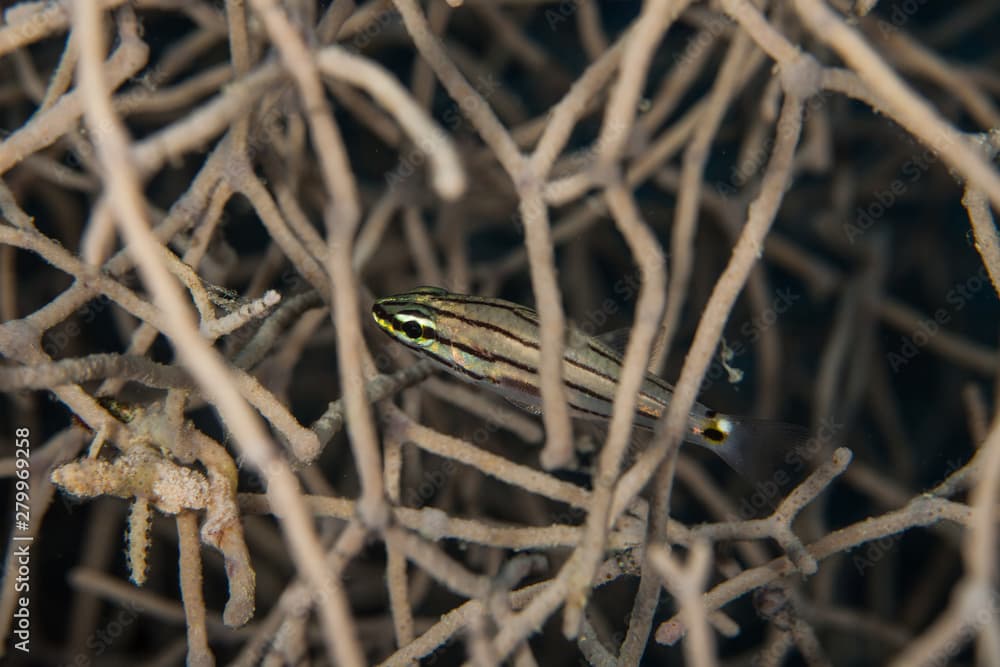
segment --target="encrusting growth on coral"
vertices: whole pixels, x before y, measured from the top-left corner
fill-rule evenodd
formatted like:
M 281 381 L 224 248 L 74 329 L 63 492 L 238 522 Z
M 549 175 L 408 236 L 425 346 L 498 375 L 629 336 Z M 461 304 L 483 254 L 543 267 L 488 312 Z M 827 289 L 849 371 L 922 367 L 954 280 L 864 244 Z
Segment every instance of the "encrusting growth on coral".
M 152 405 L 147 409 L 129 409 L 127 428 L 132 436 L 123 452 L 109 461 L 90 457 L 62 465 L 51 472 L 51 480 L 65 492 L 83 498 L 111 495 L 132 501 L 127 533 L 128 559 L 132 580 L 139 586 L 145 581 L 151 507 L 165 514 L 176 515 L 189 510 L 205 511 L 201 526 L 201 540 L 220 551 L 226 559 L 231 597 L 224 614 L 226 623 L 233 626 L 243 625 L 251 618 L 255 604 L 255 574 L 251 564 L 236 503 L 237 471 L 231 457 L 222 447 L 187 424 L 172 422 L 162 406 Z M 200 463 L 204 473 L 183 463 Z M 172 460 L 170 453 L 182 460 Z
M 62 664 L 176 662 L 183 651 L 189 664 L 493 665 L 787 664 L 1000 664 L 996 552 L 1000 435 L 996 390 L 1000 279 L 1000 105 L 993 30 L 1000 4 L 825 0 L 504 1 L 56 0 L 13 4 L 0 21 L 0 419 L 0 468 L 16 508 L 0 600 L 1 657 L 21 657 L 29 622 L 32 656 Z M 533 376 L 525 388 L 542 408 L 526 411 L 446 376 L 376 330 L 371 304 L 421 287 L 499 299 L 535 326 L 519 357 L 463 335 L 438 360 L 459 374 L 504 364 Z M 768 439 L 777 467 L 745 479 L 682 446 L 695 402 L 720 408 L 710 424 L 791 420 L 813 433 L 806 443 Z M 571 421 L 586 390 L 562 375 L 565 351 L 607 333 L 626 342 L 597 427 Z M 632 429 L 648 372 L 672 383 L 652 436 Z

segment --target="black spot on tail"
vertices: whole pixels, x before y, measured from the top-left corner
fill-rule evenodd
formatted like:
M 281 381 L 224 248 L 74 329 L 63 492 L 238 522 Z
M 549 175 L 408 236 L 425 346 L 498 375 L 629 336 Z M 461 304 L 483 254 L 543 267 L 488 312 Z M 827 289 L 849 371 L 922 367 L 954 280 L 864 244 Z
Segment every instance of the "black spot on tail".
M 703 436 L 708 440 L 714 443 L 723 443 L 727 437 L 725 433 L 713 427 L 709 427 L 703 430 Z

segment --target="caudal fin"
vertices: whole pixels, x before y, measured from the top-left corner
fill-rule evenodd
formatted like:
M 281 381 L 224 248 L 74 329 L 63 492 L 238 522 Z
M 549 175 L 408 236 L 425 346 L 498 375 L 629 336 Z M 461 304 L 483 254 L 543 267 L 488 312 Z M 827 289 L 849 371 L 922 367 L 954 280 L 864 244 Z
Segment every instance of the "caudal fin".
M 810 430 L 799 425 L 778 421 L 726 416 L 732 426 L 723 443 L 703 442 L 732 468 L 750 482 L 762 481 L 774 475 L 778 471 L 784 471 L 782 478 L 796 478 L 809 472 L 813 468 L 812 464 L 827 446 L 832 448 L 832 443 L 824 443 L 820 439 L 810 437 Z

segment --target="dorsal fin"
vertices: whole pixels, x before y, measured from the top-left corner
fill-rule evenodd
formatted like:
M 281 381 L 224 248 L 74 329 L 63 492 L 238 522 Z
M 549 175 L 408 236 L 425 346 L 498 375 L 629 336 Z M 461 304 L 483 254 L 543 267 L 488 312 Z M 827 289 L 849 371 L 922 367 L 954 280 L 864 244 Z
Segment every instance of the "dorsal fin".
M 623 328 L 612 330 L 596 336 L 594 338 L 617 354 L 623 357 L 631 332 L 631 328 Z

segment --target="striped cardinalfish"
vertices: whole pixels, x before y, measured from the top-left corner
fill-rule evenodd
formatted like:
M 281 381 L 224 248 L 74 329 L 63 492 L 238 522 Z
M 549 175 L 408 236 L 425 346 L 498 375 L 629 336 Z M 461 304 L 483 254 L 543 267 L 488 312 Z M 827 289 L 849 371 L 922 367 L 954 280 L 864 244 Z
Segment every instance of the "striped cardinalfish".
M 431 359 L 447 371 L 468 382 L 488 387 L 519 407 L 535 414 L 542 412 L 538 373 L 540 350 L 537 313 L 527 307 L 499 299 L 456 294 L 437 287 L 419 287 L 408 292 L 378 299 L 372 307 L 372 316 L 380 328 L 402 344 Z M 610 346 L 571 327 L 564 353 L 563 373 L 571 415 L 577 419 L 610 421 L 617 382 L 622 370 L 622 356 Z M 739 473 L 747 474 L 751 458 L 760 452 L 760 446 L 772 441 L 802 440 L 807 433 L 802 427 L 778 422 L 737 417 L 720 413 L 696 402 L 689 414 L 685 441 L 709 448 Z M 633 425 L 651 431 L 666 409 L 673 395 L 672 386 L 656 375 L 647 373 L 641 385 Z

